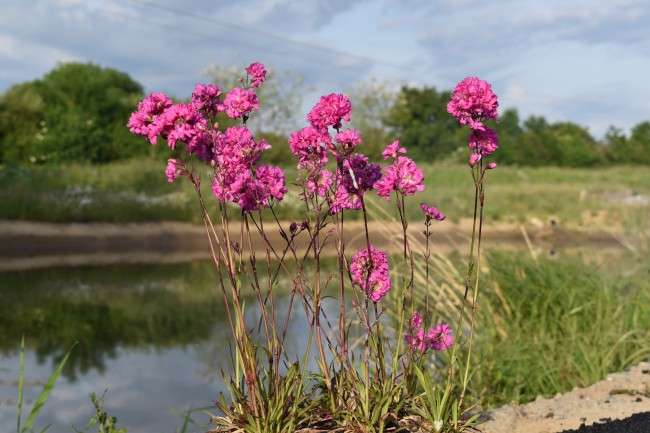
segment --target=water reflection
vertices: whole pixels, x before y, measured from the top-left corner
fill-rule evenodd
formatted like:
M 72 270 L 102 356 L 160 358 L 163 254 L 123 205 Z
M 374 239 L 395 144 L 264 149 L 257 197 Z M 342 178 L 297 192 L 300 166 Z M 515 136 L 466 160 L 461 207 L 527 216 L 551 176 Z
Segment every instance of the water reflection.
M 221 372 L 230 370 L 229 329 L 225 308 L 215 282 L 216 272 L 209 261 L 165 266 L 125 266 L 102 268 L 51 269 L 38 271 L 1 274 L 0 310 L 0 425 L 11 425 L 16 415 L 17 381 L 19 374 L 18 348 L 22 334 L 26 339 L 26 377 L 29 382 L 25 396 L 33 402 L 22 411 L 29 411 L 44 382 L 74 341 L 78 342 L 52 395 L 39 418 L 44 424 L 36 426 L 37 431 L 52 422 L 49 432 L 70 432 L 70 422 L 82 429 L 93 415 L 88 393 L 109 389 L 106 400 L 108 412 L 118 416 L 120 426 L 130 426 L 132 432 L 147 431 L 173 432 L 183 421 L 168 408 L 185 409 L 209 405 L 221 393 Z M 301 310 L 295 310 L 288 332 L 286 351 L 300 357 L 310 329 Z M 289 301 L 289 289 L 278 286 L 276 290 L 278 311 L 285 311 Z M 253 324 L 260 317 L 253 299 L 247 299 L 248 316 Z M 201 415 L 197 421 L 207 421 L 207 415 Z M 337 313 L 332 302 L 332 315 Z

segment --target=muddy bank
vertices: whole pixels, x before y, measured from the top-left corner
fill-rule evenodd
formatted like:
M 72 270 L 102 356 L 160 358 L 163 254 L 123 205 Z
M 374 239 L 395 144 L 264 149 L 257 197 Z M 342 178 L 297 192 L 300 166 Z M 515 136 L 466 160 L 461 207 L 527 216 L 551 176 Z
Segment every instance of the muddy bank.
M 0 220 L 0 271 L 19 270 L 58 266 L 104 265 L 122 263 L 174 263 L 210 258 L 210 253 L 205 230 L 202 225 L 176 222 L 127 224 L 93 223 L 71 223 L 61 224 Z M 533 254 L 568 245 L 595 245 L 616 247 L 621 246 L 614 235 L 606 232 L 563 229 L 554 224 L 525 226 L 512 224 L 500 224 L 483 227 L 484 248 L 525 248 Z M 446 253 L 467 248 L 472 231 L 471 220 L 464 220 L 457 223 L 446 222 L 434 225 L 431 247 L 434 253 Z M 369 226 L 371 241 L 378 248 L 397 251 L 401 246 L 401 226 L 394 222 L 372 222 Z M 351 222 L 345 224 L 345 239 L 349 248 L 357 249 L 365 245 L 365 233 L 360 222 Z M 287 246 L 277 226 L 268 226 L 267 239 L 278 251 Z M 422 224 L 412 224 L 408 230 L 414 250 L 419 250 L 423 246 Z M 251 240 L 254 250 L 263 251 L 265 240 L 258 234 L 254 234 Z M 334 232 L 324 248 L 325 254 L 335 254 Z M 307 245 L 308 235 L 304 233 L 296 238 L 297 248 L 304 249 Z M 232 239 L 239 239 L 239 227 L 230 227 Z M 281 227 L 289 234 L 289 222 Z

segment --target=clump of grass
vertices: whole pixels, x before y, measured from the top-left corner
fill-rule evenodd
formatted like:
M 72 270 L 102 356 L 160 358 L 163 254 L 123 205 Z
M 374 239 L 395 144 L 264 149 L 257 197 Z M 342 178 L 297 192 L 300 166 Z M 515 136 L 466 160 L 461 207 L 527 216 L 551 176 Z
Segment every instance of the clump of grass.
M 532 400 L 538 395 L 548 396 L 597 382 L 610 373 L 620 371 L 650 358 L 650 283 L 642 272 L 632 277 L 607 280 L 595 269 L 586 266 L 577 260 L 555 261 L 543 258 L 537 261 L 525 256 L 502 253 L 492 253 L 489 258 L 489 289 L 484 291 L 483 310 L 480 315 L 481 338 L 476 342 L 483 360 L 476 378 L 477 391 L 481 394 L 484 407 L 496 407 L 509 402 L 524 403 Z

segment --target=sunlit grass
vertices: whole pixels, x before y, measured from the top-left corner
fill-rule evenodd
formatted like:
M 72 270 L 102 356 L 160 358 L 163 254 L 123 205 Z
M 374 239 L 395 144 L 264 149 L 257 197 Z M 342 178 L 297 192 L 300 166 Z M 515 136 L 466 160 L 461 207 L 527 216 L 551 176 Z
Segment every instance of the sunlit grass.
M 196 222 L 199 214 L 192 187 L 186 182 L 166 183 L 164 173 L 165 161 L 142 158 L 99 166 L 85 165 L 40 166 L 15 168 L 0 167 L 0 218 L 58 222 L 75 221 L 137 222 L 170 220 Z M 625 197 L 650 197 L 650 167 L 630 167 L 624 166 L 592 169 L 499 167 L 490 173 L 486 196 L 490 204 L 486 209 L 487 222 L 513 222 L 524 223 L 534 219 L 545 221 L 554 216 L 562 223 L 572 225 L 587 225 L 604 212 L 607 220 L 615 222 L 623 219 L 627 205 L 622 203 Z M 422 216 L 417 204 L 421 201 L 438 206 L 452 222 L 470 215 L 473 190 L 466 165 L 448 163 L 420 164 L 424 171 L 426 188 L 417 198 L 409 202 L 408 214 L 411 220 Z M 287 220 L 301 219 L 304 210 L 295 192 L 296 168 L 292 165 L 284 169 L 290 194 L 274 208 L 279 218 Z M 205 175 L 202 188 L 206 201 L 210 202 L 209 177 Z M 373 201 L 384 204 L 384 198 L 368 197 Z

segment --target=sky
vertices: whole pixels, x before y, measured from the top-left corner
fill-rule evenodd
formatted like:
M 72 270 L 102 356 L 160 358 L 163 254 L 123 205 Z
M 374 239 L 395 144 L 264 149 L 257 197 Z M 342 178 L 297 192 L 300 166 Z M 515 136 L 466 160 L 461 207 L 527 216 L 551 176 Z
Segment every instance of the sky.
M 0 93 L 17 83 L 38 79 L 62 62 L 89 62 L 126 72 L 149 92 L 163 92 L 180 97 L 189 97 L 196 83 L 211 81 L 203 72 L 212 65 L 245 67 L 257 61 L 276 71 L 302 76 L 306 85 L 316 89 L 305 101 L 304 114 L 318 99 L 318 94 L 341 93 L 359 83 L 373 79 L 393 85 L 432 86 L 439 90 L 450 90 L 467 75 L 488 81 L 499 98 L 501 109 L 516 108 L 522 120 L 531 115 L 542 115 L 550 122 L 571 121 L 586 127 L 595 138 L 601 138 L 611 124 L 626 131 L 650 116 L 650 0 L 500 0 L 149 0 L 0 0 Z

